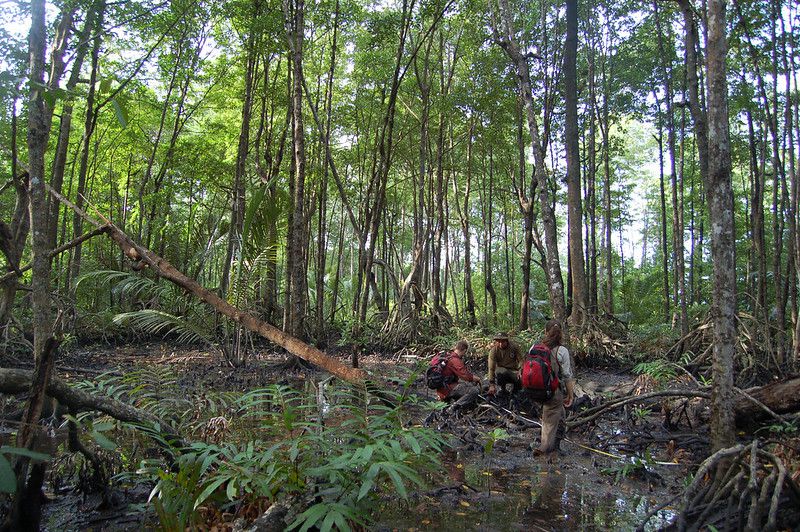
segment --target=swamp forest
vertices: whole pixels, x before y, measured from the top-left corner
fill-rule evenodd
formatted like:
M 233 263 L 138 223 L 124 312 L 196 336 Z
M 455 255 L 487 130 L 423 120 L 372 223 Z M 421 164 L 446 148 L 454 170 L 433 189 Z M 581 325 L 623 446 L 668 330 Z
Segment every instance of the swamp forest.
M 800 530 L 800 3 L 790 0 L 86 0 L 8 0 L 0 8 L 0 531 L 122 530 L 211 531 L 406 530 Z

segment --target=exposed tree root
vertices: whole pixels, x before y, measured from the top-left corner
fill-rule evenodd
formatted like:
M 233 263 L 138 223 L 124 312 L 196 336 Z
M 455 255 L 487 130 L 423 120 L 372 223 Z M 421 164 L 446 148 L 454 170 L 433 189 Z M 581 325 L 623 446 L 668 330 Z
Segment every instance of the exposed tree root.
M 684 493 L 680 512 L 672 528 L 681 532 L 705 529 L 728 530 L 759 530 L 774 531 L 780 526 L 785 526 L 800 516 L 797 510 L 800 506 L 800 491 L 794 481 L 789 477 L 782 461 L 773 454 L 759 448 L 757 439 L 750 445 L 740 445 L 718 451 L 703 462 L 695 475 L 692 483 Z
M 576 353 L 583 352 L 591 356 L 592 361 L 609 360 L 620 358 L 629 348 L 627 325 L 612 316 L 587 316 L 585 323 L 581 328 L 579 336 L 575 340 Z

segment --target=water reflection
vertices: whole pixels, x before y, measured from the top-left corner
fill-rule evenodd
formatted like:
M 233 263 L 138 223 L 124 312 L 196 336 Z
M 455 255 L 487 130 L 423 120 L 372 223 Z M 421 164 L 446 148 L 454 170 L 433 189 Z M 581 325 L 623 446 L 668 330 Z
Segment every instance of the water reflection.
M 530 465 L 515 464 L 511 470 L 497 469 L 487 476 L 486 464 L 479 460 L 472 463 L 464 462 L 456 452 L 443 455 L 443 470 L 438 482 L 432 478 L 432 485 L 441 487 L 432 491 L 433 496 L 424 497 L 402 510 L 395 503 L 389 502 L 374 530 L 446 530 L 501 531 L 543 530 L 547 531 L 598 530 L 632 530 L 642 521 L 652 507 L 659 502 L 637 493 L 625 495 L 620 486 L 604 485 L 589 486 L 584 476 L 560 468 L 554 464 L 549 465 L 531 461 Z M 651 519 L 646 530 L 657 530 L 667 525 L 675 516 L 674 511 L 662 510 L 655 518 Z

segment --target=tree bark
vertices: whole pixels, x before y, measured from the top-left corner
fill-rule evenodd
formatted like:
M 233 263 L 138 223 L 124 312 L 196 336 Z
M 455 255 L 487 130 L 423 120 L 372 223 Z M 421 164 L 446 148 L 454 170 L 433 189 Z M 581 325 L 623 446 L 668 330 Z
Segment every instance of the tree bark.
M 497 10 L 493 9 L 493 30 L 495 34 L 495 40 L 508 55 L 516 71 L 518 86 L 524 102 L 528 124 L 530 131 L 535 164 L 534 173 L 540 203 L 546 250 L 545 276 L 548 283 L 548 293 L 554 318 L 563 323 L 566 312 L 564 296 L 564 285 L 560 262 L 555 215 L 550 196 L 550 189 L 545 160 L 545 140 L 541 137 L 534 103 L 529 69 L 526 58 L 516 40 L 512 22 L 512 16 L 507 0 L 497 0 Z
M 304 30 L 304 0 L 284 0 L 283 5 L 287 37 L 292 60 L 292 84 L 291 93 L 293 114 L 292 118 L 293 160 L 292 215 L 289 241 L 291 245 L 287 249 L 288 278 L 287 283 L 289 294 L 285 311 L 288 323 L 283 324 L 285 329 L 291 336 L 304 337 L 307 297 L 307 284 L 305 255 L 307 239 L 305 208 L 306 199 L 305 186 L 306 163 L 304 122 L 303 117 L 303 94 L 304 80 L 303 76 Z
M 570 255 L 570 275 L 572 282 L 572 311 L 570 317 L 570 324 L 579 330 L 585 323 L 588 307 L 587 287 L 583 243 L 583 220 L 580 153 L 577 106 L 577 65 L 578 23 L 578 0 L 566 0 L 566 24 L 567 28 L 564 57 L 565 109 L 566 175 L 568 193 L 568 236 Z
M 707 55 L 709 147 L 709 172 L 706 185 L 712 231 L 711 253 L 713 265 L 714 290 L 711 314 L 714 325 L 712 413 L 711 431 L 713 451 L 732 446 L 735 440 L 733 408 L 733 365 L 737 333 L 736 328 L 736 292 L 734 207 L 731 180 L 731 162 L 727 86 L 725 62 L 727 54 L 726 21 L 726 0 L 709 0 L 707 8 L 708 32 Z
M 44 68 L 47 37 L 44 0 L 32 0 L 31 5 L 31 27 L 29 35 L 29 86 L 27 143 L 29 168 L 30 224 L 32 235 L 32 299 L 35 367 L 30 388 L 31 395 L 24 409 L 21 426 L 16 438 L 16 447 L 31 449 L 34 442 L 34 429 L 40 418 L 46 389 L 54 366 L 56 344 L 52 337 L 52 321 L 50 287 L 50 262 L 48 245 L 47 200 L 45 178 L 45 154 L 48 143 L 50 122 L 48 118 L 49 112 L 44 100 Z M 38 530 L 41 517 L 41 507 L 27 500 L 31 495 L 40 493 L 44 479 L 44 464 L 37 464 L 29 468 L 29 460 L 25 457 L 19 457 L 14 468 L 17 484 L 17 491 L 3 529 Z

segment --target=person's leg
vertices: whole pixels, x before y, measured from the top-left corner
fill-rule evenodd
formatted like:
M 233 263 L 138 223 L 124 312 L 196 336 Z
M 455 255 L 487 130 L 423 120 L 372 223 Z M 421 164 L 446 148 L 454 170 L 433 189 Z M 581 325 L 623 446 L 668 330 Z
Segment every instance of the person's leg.
M 542 413 L 542 419 L 541 442 L 538 450 L 542 453 L 547 453 L 555 450 L 559 424 L 564 416 L 564 409 L 563 405 L 564 397 L 561 391 L 557 390 L 554 396 L 548 401 L 543 404 Z
M 448 398 L 451 402 L 451 409 L 455 411 L 468 407 L 477 402 L 479 390 L 474 384 L 462 382 L 457 385 L 448 396 Z
M 495 374 L 497 386 L 501 391 L 505 391 L 506 385 L 509 384 L 513 384 L 513 392 L 517 392 L 521 386 L 518 373 L 516 370 L 505 368 L 497 368 Z

